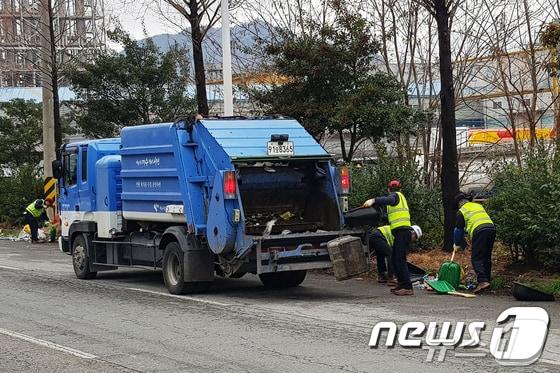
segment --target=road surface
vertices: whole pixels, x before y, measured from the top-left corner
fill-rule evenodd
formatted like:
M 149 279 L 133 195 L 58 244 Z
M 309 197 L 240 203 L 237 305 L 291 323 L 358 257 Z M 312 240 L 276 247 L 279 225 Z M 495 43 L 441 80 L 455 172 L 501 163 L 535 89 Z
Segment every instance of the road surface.
M 516 301 L 508 296 L 483 295 L 473 299 L 434 295 L 418 289 L 414 297 L 397 297 L 390 294 L 387 288 L 369 281 L 355 279 L 338 283 L 330 276 L 319 273 L 310 274 L 301 287 L 287 290 L 269 291 L 263 289 L 256 276 L 248 275 L 241 279 L 218 279 L 210 292 L 202 295 L 176 296 L 167 293 L 160 272 L 129 269 L 100 273 L 96 280 L 77 280 L 73 273 L 70 257 L 59 252 L 54 244 L 32 245 L 20 242 L 0 241 L 0 372 L 137 372 L 219 372 L 378 372 L 382 371 L 417 372 L 446 372 L 517 371 L 556 372 L 560 370 L 560 305 L 556 303 L 530 304 Z M 426 362 L 427 350 L 400 347 L 371 349 L 368 345 L 373 325 L 381 321 L 393 321 L 400 325 L 409 321 L 486 321 L 488 326 L 482 336 L 483 341 L 488 340 L 497 316 L 504 310 L 514 306 L 540 306 L 546 309 L 551 319 L 548 339 L 541 361 L 527 368 L 507 368 L 500 366 L 484 348 L 479 357 L 461 357 L 454 354 L 458 351 L 448 351 L 443 362 Z

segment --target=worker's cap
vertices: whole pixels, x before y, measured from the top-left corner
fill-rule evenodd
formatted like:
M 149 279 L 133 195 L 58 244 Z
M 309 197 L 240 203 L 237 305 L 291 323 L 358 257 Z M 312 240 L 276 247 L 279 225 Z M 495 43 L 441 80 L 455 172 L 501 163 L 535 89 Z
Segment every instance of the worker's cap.
M 471 201 L 473 200 L 473 196 L 472 195 L 461 192 L 455 196 L 455 206 L 458 210 L 459 206 L 459 203 L 464 200 Z
M 391 180 L 388 184 L 388 188 L 392 189 L 397 188 L 401 188 L 401 184 L 399 180 Z
M 422 230 L 418 225 L 412 225 L 411 227 L 412 231 L 416 234 L 418 240 L 419 239 L 423 236 Z
M 42 208 L 44 204 L 44 200 L 42 199 L 37 199 L 35 202 L 35 207 L 38 208 Z
M 47 198 L 44 200 L 44 204 L 48 206 L 52 206 L 54 202 L 51 198 Z

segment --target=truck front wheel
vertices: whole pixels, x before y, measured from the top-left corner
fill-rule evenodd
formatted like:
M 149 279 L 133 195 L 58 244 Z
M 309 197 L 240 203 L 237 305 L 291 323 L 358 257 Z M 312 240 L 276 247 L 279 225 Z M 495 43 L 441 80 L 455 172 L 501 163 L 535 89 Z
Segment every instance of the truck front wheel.
M 72 246 L 72 255 L 73 267 L 77 278 L 82 279 L 92 279 L 96 277 L 97 273 L 90 270 L 90 259 L 88 253 L 86 240 L 86 236 L 82 234 L 78 234 L 73 241 Z
M 164 281 L 167 289 L 172 294 L 179 295 L 193 293 L 197 293 L 205 291 L 210 287 L 210 283 L 206 282 L 185 282 L 184 269 L 184 253 L 177 242 L 169 242 L 165 248 L 162 268 Z
M 306 276 L 307 271 L 303 270 L 297 271 L 291 271 L 260 274 L 259 277 L 265 288 L 272 289 L 278 289 L 283 288 L 296 287 L 300 285 L 304 280 Z

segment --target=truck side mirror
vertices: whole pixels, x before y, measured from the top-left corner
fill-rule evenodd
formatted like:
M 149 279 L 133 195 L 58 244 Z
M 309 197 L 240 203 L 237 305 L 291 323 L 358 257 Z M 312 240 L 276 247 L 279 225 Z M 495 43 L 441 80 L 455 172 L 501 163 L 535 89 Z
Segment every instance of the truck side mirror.
M 53 177 L 57 179 L 58 179 L 62 178 L 63 174 L 63 170 L 62 163 L 60 160 L 53 160 L 52 163 Z

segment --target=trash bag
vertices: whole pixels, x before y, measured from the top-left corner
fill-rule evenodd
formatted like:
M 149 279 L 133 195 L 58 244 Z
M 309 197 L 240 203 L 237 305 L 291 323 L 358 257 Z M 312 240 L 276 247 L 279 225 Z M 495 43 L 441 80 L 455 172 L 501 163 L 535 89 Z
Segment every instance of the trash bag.
M 18 235 L 18 240 L 29 241 L 30 239 L 30 234 L 26 232 L 25 233 L 25 229 L 22 229 Z
M 365 226 L 376 227 L 380 219 L 380 215 L 378 211 L 374 208 L 360 208 L 362 207 L 350 210 L 344 214 L 345 224 L 351 227 L 358 227 Z
M 45 240 L 47 239 L 47 235 L 46 235 L 44 230 L 40 228 L 38 230 L 38 240 L 43 241 L 41 240 Z

